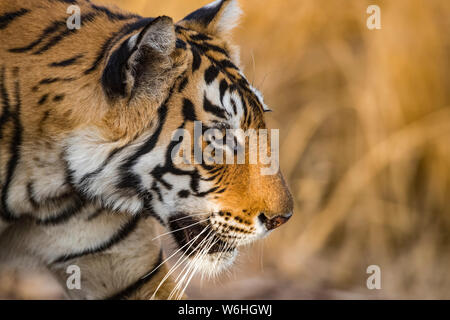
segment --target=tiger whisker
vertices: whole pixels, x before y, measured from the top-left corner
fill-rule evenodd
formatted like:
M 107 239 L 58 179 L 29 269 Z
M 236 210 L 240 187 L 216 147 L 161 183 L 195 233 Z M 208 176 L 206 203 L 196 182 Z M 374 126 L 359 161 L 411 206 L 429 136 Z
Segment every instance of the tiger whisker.
M 199 266 L 197 263 L 200 259 L 207 255 L 210 249 L 218 240 L 218 239 L 211 244 L 215 236 L 211 236 L 200 252 L 198 252 L 194 258 L 190 263 L 189 267 L 185 273 L 183 277 L 177 285 L 180 284 L 179 288 L 183 285 L 183 281 L 185 284 L 182 290 L 176 289 L 178 290 L 173 290 L 179 292 L 176 299 L 180 299 L 183 295 L 188 285 L 195 273 Z M 187 281 L 185 282 L 186 277 Z
M 172 296 L 172 292 L 173 294 L 178 287 L 180 282 L 178 280 L 183 273 L 185 269 L 189 267 L 188 266 L 196 261 L 195 259 L 198 255 L 199 253 L 198 249 L 202 249 L 200 251 L 204 249 L 200 247 L 202 246 L 204 242 L 208 241 L 209 238 L 211 233 L 214 230 L 210 230 L 210 231 L 207 235 L 196 247 L 192 252 L 185 257 L 184 258 L 179 264 L 180 265 L 184 262 L 193 254 L 195 254 L 193 260 L 188 262 L 183 268 L 180 272 L 180 273 L 175 280 L 177 283 L 173 290 L 171 292 L 169 296 L 169 300 Z
M 161 281 L 150 299 L 152 300 L 155 298 L 156 294 L 162 285 L 173 272 L 184 262 L 187 257 L 180 262 L 180 261 L 184 256 L 182 255 L 169 270 Z M 210 226 L 208 225 L 195 237 L 184 245 L 171 256 L 173 256 L 178 252 L 184 247 L 188 245 L 189 245 L 188 250 L 191 248 L 194 243 L 203 232 L 207 230 Z M 212 231 L 211 229 L 210 232 Z
M 197 270 L 199 267 L 199 265 L 198 264 L 192 273 L 192 274 L 188 280 L 183 290 L 181 295 L 184 294 L 185 291 L 188 285 L 191 281 L 193 277 L 197 272 Z M 220 239 L 216 239 L 213 243 L 211 243 L 209 247 L 205 250 L 205 254 L 203 255 L 206 255 L 209 251 L 219 240 Z
M 190 241 L 188 242 L 184 245 L 179 248 L 167 258 L 165 259 L 157 266 L 151 271 L 142 277 L 141 279 L 145 279 L 146 278 L 152 274 L 165 263 L 169 260 L 179 252 L 186 246 L 190 244 L 192 242 L 196 240 L 196 238 L 197 238 L 210 226 L 207 226 L 194 238 Z
M 152 241 L 164 236 L 167 235 L 174 233 L 178 231 L 183 230 L 198 224 L 205 222 L 209 220 L 209 218 L 206 219 L 202 220 L 201 220 L 184 227 L 177 229 L 169 231 L 159 235 L 152 239 Z
M 191 253 L 186 256 L 184 260 L 188 259 L 193 253 L 194 255 L 193 259 L 195 259 L 195 258 L 199 252 L 198 249 L 203 250 L 202 246 L 204 242 L 206 242 L 209 240 L 210 236 L 213 231 L 214 230 L 210 230 L 210 231 L 207 235 L 196 247 Z M 175 280 L 175 281 L 179 281 L 178 280 L 183 272 L 186 268 L 186 265 L 180 272 L 180 273 Z
M 174 271 L 180 267 L 191 255 L 195 253 L 195 252 L 209 236 L 213 230 L 210 230 L 204 239 L 193 249 L 191 253 L 185 256 L 183 255 L 178 259 L 172 267 L 167 273 L 160 283 L 158 287 L 154 293 L 151 299 L 153 299 L 156 293 L 159 289 L 160 287 Z M 187 250 L 189 250 L 200 235 L 200 234 L 194 238 L 186 244 L 190 244 Z M 210 227 L 211 226 L 207 226 L 201 233 L 202 233 Z
M 195 254 L 192 260 L 187 263 L 178 276 L 175 280 L 177 283 L 173 290 L 172 291 L 169 297 L 172 298 L 173 294 L 179 289 L 183 282 L 187 273 L 189 272 L 191 268 L 196 262 L 205 249 L 205 247 L 201 247 L 204 243 L 208 242 L 213 237 L 210 237 L 210 233 L 209 232 L 208 236 L 203 239 L 199 244 L 195 250 L 200 249 L 200 251 L 195 252 Z
M 214 263 L 212 270 L 214 270 L 217 265 L 222 258 L 225 253 L 226 253 L 228 249 L 234 247 L 237 242 L 237 239 L 233 239 L 231 242 L 227 241 L 222 249 L 219 254 L 215 262 Z M 230 228 L 230 226 L 226 228 L 224 232 L 228 232 Z M 212 271 L 208 275 L 209 278 L 211 278 Z M 202 273 L 202 277 L 203 279 L 203 275 Z
M 227 250 L 232 247 L 232 244 L 230 243 L 226 243 L 224 247 L 220 253 L 219 254 L 213 265 L 212 270 L 212 272 L 209 272 L 209 279 L 210 277 L 211 279 L 212 273 L 216 267 L 218 263 L 219 263 L 226 251 Z
M 186 216 L 183 216 L 183 217 L 171 220 L 168 222 L 173 222 L 185 219 L 190 218 L 194 216 L 201 216 L 206 214 L 204 213 L 199 213 L 195 214 L 190 214 Z M 212 214 L 208 217 L 210 218 L 212 215 Z
M 180 273 L 176 279 L 176 281 L 175 279 L 176 284 L 172 290 L 168 298 L 168 299 L 172 299 L 174 295 L 179 289 L 181 286 L 182 282 L 184 279 L 185 275 L 190 269 L 190 268 L 192 265 L 196 260 L 195 259 L 198 254 L 197 252 L 192 260 L 188 262 L 180 272 Z M 179 281 L 178 279 L 181 277 L 181 278 Z
M 183 289 L 180 293 L 178 297 L 178 300 L 181 299 L 189 284 L 192 280 L 194 276 L 197 272 L 197 269 L 201 266 L 198 264 L 196 264 L 195 267 L 191 273 L 191 274 L 187 280 L 185 285 Z M 215 241 L 211 243 L 207 249 L 205 250 L 202 258 L 207 255 L 209 251 L 219 240 L 220 239 L 216 239 Z

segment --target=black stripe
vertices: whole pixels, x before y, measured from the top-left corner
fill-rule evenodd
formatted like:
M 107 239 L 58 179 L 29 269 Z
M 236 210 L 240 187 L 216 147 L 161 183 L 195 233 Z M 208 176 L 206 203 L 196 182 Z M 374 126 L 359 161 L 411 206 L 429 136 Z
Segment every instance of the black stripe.
M 233 109 L 234 114 L 237 115 L 237 106 L 235 101 L 232 97 L 231 100 L 230 98 Z
M 206 69 L 205 72 L 204 76 L 206 83 L 207 84 L 209 85 L 210 84 L 216 79 L 219 74 L 219 70 L 218 69 L 215 65 L 212 65 Z
M 158 109 L 158 125 L 155 131 L 139 149 L 131 156 L 127 160 L 121 167 L 121 180 L 118 186 L 120 188 L 139 188 L 141 180 L 139 176 L 133 173 L 129 170 L 138 160 L 142 156 L 152 151 L 158 141 L 167 117 L 167 103 L 172 94 L 174 88 L 172 87 L 168 96 L 162 105 Z
M 109 58 L 106 66 L 103 71 L 101 81 L 102 87 L 104 91 L 106 96 L 111 99 L 119 97 L 126 97 L 126 77 L 125 72 L 127 65 L 128 61 L 132 54 L 136 51 L 137 47 L 133 48 L 130 48 L 128 44 L 129 38 L 122 42 L 122 43 L 117 49 L 113 51 Z
M 5 29 L 11 22 L 20 17 L 24 15 L 29 12 L 31 11 L 29 10 L 24 8 L 20 9 L 20 10 L 12 12 L 8 12 L 0 16 L 0 30 Z
M 157 165 L 151 172 L 151 176 L 152 174 L 153 178 L 160 182 L 166 189 L 171 190 L 172 190 L 173 186 L 173 185 L 164 180 L 163 175 L 167 173 L 171 172 L 171 170 L 166 168 L 171 168 L 171 164 L 170 166 L 163 166 Z M 183 170 L 182 175 L 187 175 L 187 172 L 186 174 Z
M 204 99 L 204 101 L 203 106 L 204 110 L 215 115 L 215 116 L 226 119 L 225 110 L 211 103 L 205 94 Z
M 56 259 L 52 262 L 53 264 L 58 263 L 66 262 L 73 259 L 92 254 L 107 250 L 108 249 L 117 244 L 123 240 L 135 230 L 142 216 L 137 214 L 132 216 L 131 220 L 127 222 L 124 226 L 121 227 L 119 231 L 112 236 L 109 240 L 99 245 L 94 248 L 89 248 L 78 252 L 70 253 L 61 256 Z
M 216 173 L 224 169 L 224 167 L 222 166 L 215 166 L 207 171 L 211 174 L 212 174 Z
M 103 163 L 95 170 L 91 172 L 84 175 L 80 180 L 78 184 L 80 187 L 80 189 L 83 189 L 83 185 L 87 184 L 87 180 L 89 180 L 93 178 L 101 172 L 109 163 L 114 157 L 114 156 L 126 147 L 128 145 L 124 145 L 124 146 L 117 148 L 110 152 L 110 153 Z
M 127 14 L 112 12 L 109 8 L 102 6 L 93 4 L 90 0 L 86 0 L 90 3 L 91 8 L 100 13 L 104 13 L 108 18 L 109 20 L 114 21 L 126 20 L 134 18 L 138 18 L 141 16 L 134 14 Z M 78 0 L 51 0 L 53 1 L 65 3 L 70 4 L 76 4 Z
M 218 46 L 204 42 L 201 43 L 192 41 L 188 41 L 188 42 L 192 47 L 200 49 L 198 50 L 205 53 L 207 53 L 205 52 L 212 51 L 223 54 L 224 55 L 229 58 L 229 53 L 224 49 Z
M 215 192 L 220 188 L 218 187 L 214 187 L 210 188 L 210 189 L 203 192 L 198 192 L 194 195 L 197 197 L 204 197 L 210 194 L 211 193 Z
M 129 24 L 124 25 L 120 30 L 114 33 L 105 41 L 97 55 L 95 60 L 89 68 L 84 71 L 86 75 L 91 73 L 97 69 L 100 63 L 104 58 L 109 50 L 114 46 L 114 44 L 121 40 L 122 38 L 131 33 L 142 28 L 150 22 L 154 20 L 153 18 L 144 18 Z
M 41 85 L 46 85 L 58 82 L 69 82 L 77 80 L 77 78 L 72 78 L 72 77 L 70 78 L 47 78 L 43 79 L 36 85 L 31 89 L 35 92 L 39 89 L 40 84 Z M 46 98 L 45 99 L 43 102 L 45 102 Z M 41 99 L 45 97 L 43 95 L 43 97 Z M 47 96 L 48 98 L 48 93 Z
M 195 46 L 191 46 L 191 51 L 193 56 L 192 67 L 192 72 L 194 72 L 200 68 L 201 64 L 201 56 L 198 50 Z
M 163 263 L 163 253 L 161 249 L 159 255 L 158 259 L 154 265 L 144 276 L 140 278 L 135 282 L 130 285 L 124 289 L 113 295 L 105 299 L 110 300 L 121 300 L 126 299 L 132 295 L 134 293 L 140 289 L 147 283 L 151 281 L 157 273 L 158 272 L 155 272 L 159 266 Z M 156 286 L 155 289 L 156 291 Z
M 223 105 L 223 98 L 229 86 L 226 80 L 224 79 L 223 78 L 220 82 L 219 88 L 220 96 L 220 100 Z
M 188 99 L 185 98 L 183 102 L 183 116 L 184 120 L 190 121 L 194 122 L 197 119 L 194 106 L 192 102 Z
M 27 185 L 26 190 L 27 188 L 27 193 L 28 199 L 31 204 L 35 209 L 39 208 L 40 205 L 39 204 L 34 197 L 33 184 L 34 183 L 30 182 Z
M 184 49 L 182 50 L 186 49 L 187 45 L 186 42 L 185 42 L 182 40 L 178 38 L 176 40 L 176 48 L 179 49 Z
M 152 205 L 153 195 L 149 192 L 141 192 L 140 196 L 143 200 L 144 205 L 143 206 L 144 208 L 143 213 L 145 217 L 152 217 L 156 219 L 161 225 L 165 226 L 165 222 L 162 219 L 154 210 Z
M 105 213 L 104 209 L 101 208 L 101 209 L 96 210 L 96 211 L 87 217 L 87 221 L 90 221 L 96 218 L 102 214 L 104 211 Z
M 45 84 L 50 84 L 56 82 L 60 80 L 60 78 L 46 78 L 42 80 L 39 83 L 40 85 Z
M 184 77 L 180 84 L 178 88 L 178 92 L 180 92 L 181 93 L 186 87 L 189 81 L 188 77 Z
M 42 105 L 46 102 L 49 95 L 50 94 L 44 94 L 40 99 L 38 102 L 39 105 Z
M 95 10 L 103 13 L 107 16 L 109 20 L 114 21 L 128 20 L 130 19 L 137 18 L 141 18 L 141 16 L 134 14 L 125 14 L 113 12 L 108 8 L 103 6 L 97 5 L 91 3 L 91 7 Z
M 54 36 L 43 46 L 39 49 L 33 52 L 33 55 L 39 55 L 47 51 L 58 44 L 61 41 L 68 35 L 71 33 L 75 33 L 79 29 L 65 29 Z
M 75 28 L 73 29 L 68 29 L 67 26 L 64 30 L 54 36 L 42 47 L 34 52 L 32 53 L 35 55 L 39 55 L 49 50 L 55 46 L 61 41 L 68 38 L 68 36 L 72 35 L 78 32 L 80 30 Z M 84 27 L 87 22 L 91 22 L 95 20 L 95 18 L 99 15 L 96 13 L 89 13 L 84 16 L 82 14 L 81 20 L 82 26 L 80 27 Z
M 190 176 L 191 176 L 190 188 L 194 191 L 197 196 L 199 189 L 200 178 L 201 178 L 199 173 L 198 172 L 197 168 L 195 168 Z
M 34 189 L 33 182 L 29 182 L 26 187 L 27 191 L 27 197 L 34 209 L 38 209 L 44 206 L 60 206 L 62 202 L 74 197 L 74 192 L 72 191 L 61 194 L 62 195 L 47 198 L 42 201 L 37 201 L 34 195 Z
M 59 213 L 54 216 L 45 218 L 46 219 L 39 219 L 35 222 L 40 225 L 55 225 L 63 223 L 67 221 L 82 210 L 83 208 L 83 201 L 79 198 L 75 196 L 74 201 L 68 208 L 66 208 Z
M 192 40 L 197 41 L 206 41 L 213 40 L 213 38 L 207 35 L 202 33 L 198 33 L 198 34 L 191 35 L 189 36 Z
M 223 59 L 219 61 L 216 61 L 217 65 L 218 65 L 223 69 L 230 68 L 235 70 L 239 70 L 239 69 L 234 63 L 229 60 L 225 59 Z
M 161 191 L 157 185 L 156 181 L 154 181 L 152 185 L 151 190 L 152 190 L 157 194 L 159 202 L 163 202 L 163 200 L 162 196 Z
M 225 191 L 226 191 L 227 188 L 225 188 L 227 187 L 223 188 L 219 190 L 218 190 L 214 193 L 218 194 L 222 193 Z
M 218 187 L 214 187 L 204 192 L 199 192 L 199 184 L 200 180 L 209 180 L 201 177 L 197 169 L 197 168 L 188 171 L 176 168 L 171 160 L 171 156 L 173 151 L 179 143 L 179 141 L 172 141 L 167 148 L 165 157 L 166 159 L 164 165 L 157 165 L 150 173 L 154 179 L 160 182 L 163 186 L 169 190 L 170 190 L 174 187 L 162 178 L 163 176 L 168 173 L 175 175 L 188 175 L 191 179 L 190 183 L 190 187 L 193 191 L 193 195 L 197 197 L 203 197 L 210 193 L 215 191 Z M 182 122 L 184 123 L 177 129 L 183 128 L 186 122 Z M 207 165 L 203 165 L 204 167 Z
M 31 50 L 38 45 L 43 41 L 49 36 L 57 31 L 61 28 L 66 27 L 67 27 L 65 19 L 64 21 L 56 21 L 54 22 L 46 28 L 44 30 L 39 37 L 39 38 L 27 45 L 23 47 L 20 47 L 9 49 L 9 52 L 16 53 L 23 53 Z
M 63 100 L 65 96 L 64 94 L 57 94 L 59 95 L 55 95 L 53 99 L 54 102 L 59 102 Z
M 68 82 L 76 80 L 76 78 L 75 78 L 69 77 L 71 78 L 46 78 L 40 81 L 39 84 L 39 85 L 43 85 L 50 84 L 57 82 Z
M 188 175 L 191 179 L 190 184 L 190 188 L 194 191 L 193 195 L 197 197 L 203 197 L 210 193 L 216 191 L 217 187 L 212 188 L 204 192 L 199 192 L 199 184 L 200 180 L 208 180 L 201 177 L 196 167 L 192 170 L 186 171 L 175 167 L 171 160 L 171 156 L 172 152 L 175 147 L 179 142 L 173 140 L 169 145 L 166 152 L 166 160 L 164 166 L 159 165 L 154 168 L 151 172 L 152 177 L 158 181 L 168 189 L 171 190 L 173 185 L 171 185 L 163 179 L 163 175 L 169 173 L 176 175 Z
M 220 60 L 215 59 L 212 57 L 207 55 L 208 60 L 219 68 L 222 72 L 226 74 L 229 79 L 232 80 L 234 86 L 240 85 L 243 89 L 251 94 L 253 94 L 253 92 L 249 89 L 248 85 L 249 85 L 247 81 L 243 78 L 239 78 L 232 74 L 227 70 L 229 68 L 237 70 L 239 70 L 232 62 L 226 59 Z
M 240 90 L 236 90 L 240 98 L 242 103 L 242 107 L 244 112 L 244 118 L 247 124 L 248 124 L 249 112 L 248 105 L 243 95 Z
M 220 176 L 219 174 L 219 179 L 217 180 L 215 184 L 217 185 L 223 182 L 221 181 L 224 179 L 225 175 L 223 172 Z
M 64 67 L 72 65 L 78 62 L 78 60 L 84 56 L 82 53 L 71 58 L 57 62 L 50 63 L 49 66 L 52 67 Z

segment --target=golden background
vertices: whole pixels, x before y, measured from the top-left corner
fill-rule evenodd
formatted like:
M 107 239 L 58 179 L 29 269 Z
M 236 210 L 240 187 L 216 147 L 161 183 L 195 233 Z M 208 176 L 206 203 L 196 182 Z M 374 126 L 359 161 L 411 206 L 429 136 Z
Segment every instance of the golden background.
M 264 240 L 244 250 L 231 272 L 215 280 L 194 283 L 187 291 L 190 298 L 217 298 L 296 299 L 301 298 L 450 298 L 450 10 L 450 0 L 240 0 L 244 15 L 234 34 L 234 40 L 241 48 L 242 65 L 249 80 L 263 92 L 267 104 L 275 111 L 267 116 L 271 128 L 280 128 L 281 166 L 295 199 L 295 213 L 291 220 Z M 120 7 L 147 16 L 169 15 L 176 21 L 208 2 L 204 0 L 108 0 L 101 3 L 114 3 Z M 381 30 L 368 30 L 366 8 L 373 3 L 381 7 Z M 381 290 L 369 290 L 366 286 L 368 265 L 378 265 L 381 269 Z

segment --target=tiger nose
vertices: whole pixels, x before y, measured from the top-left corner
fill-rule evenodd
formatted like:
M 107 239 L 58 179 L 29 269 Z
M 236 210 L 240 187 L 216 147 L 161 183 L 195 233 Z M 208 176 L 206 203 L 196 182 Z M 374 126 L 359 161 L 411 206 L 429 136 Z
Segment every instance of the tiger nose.
M 263 213 L 261 213 L 258 217 L 261 223 L 262 223 L 266 226 L 267 230 L 272 230 L 278 227 L 287 222 L 292 215 L 292 213 L 282 214 L 284 215 L 279 215 L 269 218 Z

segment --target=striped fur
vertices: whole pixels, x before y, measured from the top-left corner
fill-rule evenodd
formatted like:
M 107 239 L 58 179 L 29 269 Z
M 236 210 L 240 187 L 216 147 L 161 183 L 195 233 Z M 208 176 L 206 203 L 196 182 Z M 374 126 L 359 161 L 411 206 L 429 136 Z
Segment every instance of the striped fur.
M 230 265 L 236 256 L 237 247 L 265 236 L 276 225 L 288 218 L 293 209 L 292 199 L 280 172 L 269 177 L 259 174 L 264 164 L 174 164 L 170 155 L 178 143 L 170 140 L 175 129 L 183 129 L 193 134 L 194 121 L 201 121 L 205 128 L 264 129 L 265 125 L 263 113 L 267 110 L 260 94 L 247 81 L 239 68 L 238 49 L 230 43 L 228 33 L 237 21 L 240 11 L 235 0 L 219 0 L 192 13 L 175 25 L 170 17 L 145 18 L 111 7 L 97 5 L 87 0 L 3 0 L 0 5 L 0 238 L 0 266 L 31 265 L 48 268 L 64 285 L 67 265 L 77 264 L 83 273 L 82 291 L 67 291 L 71 298 L 104 299 L 133 298 L 137 299 L 182 297 L 190 275 L 198 270 L 212 275 Z M 164 280 L 168 269 L 163 259 L 160 240 L 155 240 L 157 223 L 167 227 L 190 265 L 181 281 Z M 68 5 L 79 5 L 81 14 L 81 29 L 69 29 L 66 24 Z

